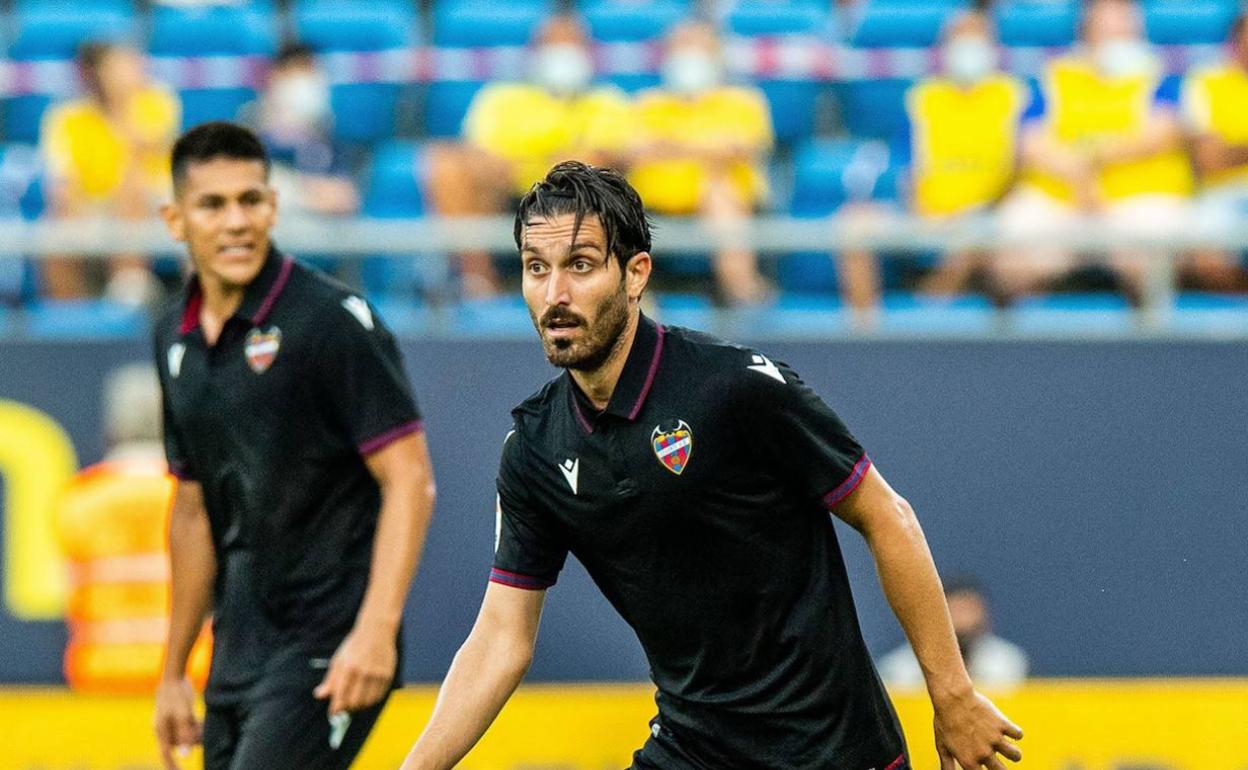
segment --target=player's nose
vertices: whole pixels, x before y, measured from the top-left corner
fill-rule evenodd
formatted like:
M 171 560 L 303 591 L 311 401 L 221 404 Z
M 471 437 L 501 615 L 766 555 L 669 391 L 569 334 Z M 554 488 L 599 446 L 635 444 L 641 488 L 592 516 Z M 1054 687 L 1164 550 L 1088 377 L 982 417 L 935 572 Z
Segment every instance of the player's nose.
M 559 269 L 553 269 L 546 285 L 546 294 L 545 299 L 547 306 L 560 305 L 567 305 L 571 303 L 569 275 L 564 271 Z

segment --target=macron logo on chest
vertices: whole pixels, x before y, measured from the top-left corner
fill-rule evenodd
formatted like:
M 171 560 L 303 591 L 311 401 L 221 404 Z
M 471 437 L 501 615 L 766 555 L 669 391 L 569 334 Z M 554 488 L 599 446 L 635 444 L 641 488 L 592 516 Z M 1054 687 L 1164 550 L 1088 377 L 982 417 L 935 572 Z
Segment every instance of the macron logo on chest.
M 579 457 L 575 459 L 568 459 L 559 464 L 559 468 L 574 494 L 578 494 Z
M 750 370 L 757 372 L 776 380 L 782 384 L 786 384 L 784 377 L 776 365 L 764 356 L 756 354 L 752 356 L 752 364 L 746 367 Z
M 179 376 L 182 363 L 186 350 L 185 344 L 179 342 L 171 345 L 167 352 L 167 360 L 168 372 L 173 379 Z

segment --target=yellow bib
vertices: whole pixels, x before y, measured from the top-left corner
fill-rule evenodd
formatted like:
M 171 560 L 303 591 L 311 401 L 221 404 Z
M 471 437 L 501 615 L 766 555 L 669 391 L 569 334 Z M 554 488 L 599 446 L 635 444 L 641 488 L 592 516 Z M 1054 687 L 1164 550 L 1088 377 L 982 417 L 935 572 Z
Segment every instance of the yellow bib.
M 1100 144 L 1136 135 L 1144 131 L 1153 108 L 1153 97 L 1159 81 L 1156 73 L 1114 78 L 1104 77 L 1090 65 L 1075 57 L 1066 57 L 1052 62 L 1045 77 L 1045 95 L 1047 103 L 1047 123 L 1058 141 L 1069 145 Z M 1099 183 L 1102 195 L 1111 202 L 1142 194 L 1190 195 L 1194 182 L 1191 167 L 1187 157 L 1179 148 L 1146 158 L 1108 165 L 1100 172 Z M 1032 171 L 1026 180 L 1059 200 L 1072 201 L 1076 198 L 1074 190 L 1063 180 Z
M 906 105 L 911 125 L 912 165 L 915 210 L 924 216 L 944 216 L 962 213 L 990 204 L 1005 192 L 1014 172 L 1017 150 L 1018 120 L 1025 106 L 1025 87 L 1012 76 L 997 74 L 966 89 L 945 78 L 929 79 L 915 86 L 908 92 Z
M 1216 136 L 1228 144 L 1239 145 L 1248 144 L 1248 72 L 1232 63 L 1216 67 L 1202 68 L 1189 74 L 1184 84 L 1183 95 L 1183 106 L 1189 125 L 1198 132 Z M 1218 186 L 1229 183 L 1248 184 L 1248 163 L 1238 167 L 1217 172 L 1204 180 L 1206 186 Z

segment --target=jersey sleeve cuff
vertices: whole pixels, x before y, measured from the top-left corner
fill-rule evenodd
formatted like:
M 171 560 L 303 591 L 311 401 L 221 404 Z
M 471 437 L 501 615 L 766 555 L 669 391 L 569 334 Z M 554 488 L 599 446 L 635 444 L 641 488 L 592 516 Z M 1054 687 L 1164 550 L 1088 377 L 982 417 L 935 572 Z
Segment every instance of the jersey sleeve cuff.
M 842 501 L 857 488 L 871 466 L 871 459 L 864 453 L 851 470 L 849 476 L 836 487 L 824 495 L 822 499 L 825 506 L 830 509 Z
M 376 452 L 398 439 L 410 434 L 423 431 L 423 422 L 419 420 L 414 420 L 398 426 L 365 440 L 358 445 L 358 452 L 362 455 L 368 455 Z
M 189 470 L 185 463 L 174 461 L 168 461 L 168 470 L 171 475 L 182 481 L 196 481 L 195 476 Z
M 530 590 L 542 590 L 553 586 L 556 581 L 539 578 L 505 570 L 496 567 L 491 569 L 489 581 L 512 587 Z

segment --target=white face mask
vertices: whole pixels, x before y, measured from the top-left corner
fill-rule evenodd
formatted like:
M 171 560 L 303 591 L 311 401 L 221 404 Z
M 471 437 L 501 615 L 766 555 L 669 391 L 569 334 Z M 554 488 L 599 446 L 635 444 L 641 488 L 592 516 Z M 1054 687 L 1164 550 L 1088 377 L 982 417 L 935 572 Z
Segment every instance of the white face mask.
M 540 85 L 556 94 L 567 95 L 578 93 L 588 85 L 593 75 L 593 64 L 587 51 L 579 45 L 565 43 L 546 46 L 538 51 L 533 62 L 533 78 Z
M 1148 47 L 1143 41 L 1123 38 L 1108 41 L 1097 46 L 1094 52 L 1094 56 L 1097 67 L 1105 75 L 1113 78 L 1134 76 L 1146 73 L 1153 67 L 1154 62 L 1153 57 Z
M 664 85 L 670 90 L 689 95 L 700 93 L 714 87 L 720 82 L 721 76 L 720 69 L 717 62 L 712 56 L 701 50 L 687 50 L 675 52 L 666 58 L 662 66 L 661 74 Z
M 307 72 L 285 76 L 274 84 L 271 93 L 272 102 L 277 113 L 284 123 L 308 127 L 316 127 L 328 122 L 331 113 L 330 94 L 330 86 L 324 75 L 316 72 Z
M 977 37 L 962 37 L 952 40 L 945 48 L 943 54 L 946 69 L 950 77 L 961 85 L 973 84 L 983 79 L 995 70 L 997 63 L 997 51 L 987 40 Z

